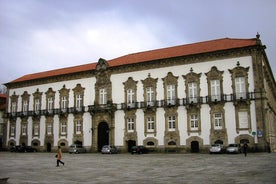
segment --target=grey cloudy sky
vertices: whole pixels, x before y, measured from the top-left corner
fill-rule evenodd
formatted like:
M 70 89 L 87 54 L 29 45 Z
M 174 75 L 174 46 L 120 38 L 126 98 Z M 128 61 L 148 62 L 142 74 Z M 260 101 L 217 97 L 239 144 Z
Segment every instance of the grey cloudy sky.
M 274 20 L 276 12 L 276 0 L 270 0 L 155 0 L 0 0 L 0 84 L 6 83 L 27 74 L 90 63 L 97 62 L 99 58 L 112 59 L 127 54 L 142 51 L 215 39 L 228 37 L 233 38 L 254 38 L 259 31 L 262 42 L 267 46 L 266 52 L 275 75 L 276 71 L 276 21 Z

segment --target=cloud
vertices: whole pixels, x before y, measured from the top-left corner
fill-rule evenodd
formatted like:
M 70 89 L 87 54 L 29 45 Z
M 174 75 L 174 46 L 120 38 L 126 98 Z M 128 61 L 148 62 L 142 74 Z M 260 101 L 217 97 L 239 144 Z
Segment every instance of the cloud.
M 47 70 L 61 67 L 74 66 L 80 64 L 91 62 L 97 62 L 98 58 L 103 57 L 101 58 L 111 59 L 129 53 L 158 48 L 161 44 L 159 40 L 155 35 L 154 30 L 150 29 L 149 25 L 146 25 L 139 22 L 128 23 L 123 21 L 114 15 L 110 20 L 105 20 L 103 25 L 102 19 L 95 18 L 91 23 L 86 20 L 74 23 L 69 26 L 63 27 L 62 26 L 49 29 L 34 29 L 29 36 L 29 38 L 25 38 L 24 52 L 19 53 L 24 61 L 36 64 L 30 65 L 33 71 L 41 72 L 41 66 Z M 106 15 L 101 15 L 102 18 Z
M 5 83 L 27 74 L 66 67 L 95 62 L 100 58 L 110 59 L 130 53 L 214 39 L 225 37 L 242 38 L 250 38 L 255 36 L 258 30 L 261 34 L 261 39 L 268 47 L 267 52 L 273 71 L 276 72 L 276 66 L 272 61 L 276 56 L 274 51 L 276 37 L 275 36 L 276 26 L 273 20 L 276 1 L 253 1 L 245 0 L 241 2 L 231 1 L 210 1 L 199 0 L 188 2 L 179 0 L 169 1 L 162 0 L 142 1 L 134 1 L 120 0 L 116 1 L 90 0 L 69 1 L 65 0 L 49 0 L 45 1 L 29 0 L 25 1 L 15 0 L 0 0 L 0 56 L 0 62 L 4 69 L 0 73 L 0 83 Z

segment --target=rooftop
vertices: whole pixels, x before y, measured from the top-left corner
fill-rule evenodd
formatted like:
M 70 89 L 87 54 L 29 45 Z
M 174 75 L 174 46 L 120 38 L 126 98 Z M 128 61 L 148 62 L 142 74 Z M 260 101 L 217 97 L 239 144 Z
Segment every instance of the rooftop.
M 122 66 L 123 65 L 133 64 L 162 59 L 178 57 L 198 54 L 225 50 L 232 49 L 247 47 L 257 45 L 257 38 L 245 39 L 221 38 L 223 39 L 219 39 L 201 42 L 183 45 L 153 50 L 135 53 L 126 55 L 113 59 L 107 61 L 110 67 Z M 96 61 L 95 63 L 91 63 L 83 65 L 76 66 L 64 68 L 42 72 L 25 75 L 8 83 L 14 83 L 50 77 L 75 73 L 87 71 L 95 70 L 97 63 Z

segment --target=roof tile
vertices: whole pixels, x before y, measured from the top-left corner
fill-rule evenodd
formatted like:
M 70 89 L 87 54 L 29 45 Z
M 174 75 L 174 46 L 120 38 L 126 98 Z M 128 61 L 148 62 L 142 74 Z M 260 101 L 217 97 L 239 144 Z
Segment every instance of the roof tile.
M 165 48 L 147 51 L 130 54 L 113 59 L 109 60 L 108 63 L 110 67 L 120 66 L 123 65 L 132 64 L 150 61 L 169 58 L 184 56 L 217 51 L 230 49 L 239 48 L 256 45 L 256 38 L 248 39 L 239 39 L 223 38 L 221 39 L 213 40 L 183 45 Z M 37 73 L 29 74 L 21 77 L 9 83 L 14 83 L 43 78 L 51 77 L 68 74 L 86 71 L 95 70 L 97 62 L 88 64 L 77 66 L 48 71 Z

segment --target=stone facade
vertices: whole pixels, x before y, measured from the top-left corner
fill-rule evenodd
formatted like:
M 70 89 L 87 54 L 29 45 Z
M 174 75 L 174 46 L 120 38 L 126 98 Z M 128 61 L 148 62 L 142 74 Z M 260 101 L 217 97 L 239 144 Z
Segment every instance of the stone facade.
M 161 151 L 206 152 L 212 143 L 220 143 L 226 146 L 231 143 L 241 143 L 248 142 L 250 147 L 254 150 L 265 151 L 269 145 L 272 151 L 276 151 L 276 138 L 275 111 L 276 87 L 274 78 L 264 51 L 265 47 L 261 44 L 258 34 L 255 45 L 234 48 L 173 57 L 161 58 L 144 62 L 128 62 L 116 65 L 101 58 L 90 70 L 74 72 L 56 76 L 55 75 L 16 82 L 7 83 L 9 94 L 8 112 L 6 116 L 7 128 L 7 145 L 13 145 L 22 144 L 35 146 L 42 151 L 52 151 L 60 144 L 65 152 L 72 143 L 82 144 L 89 151 L 98 152 L 104 144 L 116 145 L 121 151 L 128 151 L 132 145 L 143 145 L 152 150 Z M 137 55 L 152 53 L 149 51 L 144 53 L 137 53 Z

